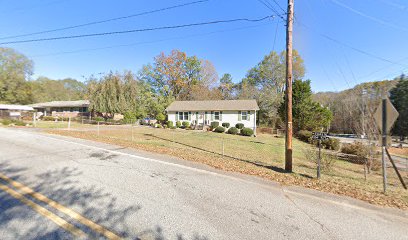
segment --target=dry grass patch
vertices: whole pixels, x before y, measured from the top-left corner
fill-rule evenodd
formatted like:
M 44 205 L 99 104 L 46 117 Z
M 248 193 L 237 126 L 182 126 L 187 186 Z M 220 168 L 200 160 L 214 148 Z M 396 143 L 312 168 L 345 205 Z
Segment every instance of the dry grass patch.
M 304 149 L 310 148 L 310 145 L 294 140 L 294 174 L 284 173 L 284 139 L 265 134 L 261 134 L 256 138 L 182 130 L 156 129 L 145 127 L 129 128 L 131 127 L 114 127 L 105 126 L 100 128 L 99 137 L 93 125 L 90 129 L 73 130 L 69 131 L 54 129 L 46 132 L 102 142 L 174 156 L 186 160 L 202 163 L 218 169 L 252 175 L 279 182 L 284 185 L 296 185 L 327 192 L 356 198 L 376 205 L 408 209 L 408 192 L 402 188 L 392 169 L 388 169 L 389 183 L 389 190 L 386 195 L 382 193 L 382 178 L 380 172 L 374 171 L 364 180 L 364 167 L 360 165 L 338 160 L 330 167 L 330 171 L 323 171 L 321 180 L 315 179 L 316 173 L 316 164 L 306 158 Z M 405 179 L 408 183 L 408 175 Z

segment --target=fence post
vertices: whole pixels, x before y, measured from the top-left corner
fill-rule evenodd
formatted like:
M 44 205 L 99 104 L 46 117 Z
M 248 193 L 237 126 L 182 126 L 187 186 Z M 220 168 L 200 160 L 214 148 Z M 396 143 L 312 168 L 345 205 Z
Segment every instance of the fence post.
M 222 140 L 222 154 L 223 158 L 225 154 L 225 148 L 224 139 L 225 139 L 223 135 Z
M 33 126 L 36 127 L 36 114 L 34 111 L 33 116 Z
M 132 143 L 134 140 L 134 128 L 132 123 L 131 125 L 131 131 Z
M 321 175 L 321 139 L 319 139 L 318 145 L 319 149 L 318 158 L 317 175 L 317 178 L 320 179 Z
M 100 130 L 99 121 L 97 121 L 97 134 L 98 138 L 100 134 Z

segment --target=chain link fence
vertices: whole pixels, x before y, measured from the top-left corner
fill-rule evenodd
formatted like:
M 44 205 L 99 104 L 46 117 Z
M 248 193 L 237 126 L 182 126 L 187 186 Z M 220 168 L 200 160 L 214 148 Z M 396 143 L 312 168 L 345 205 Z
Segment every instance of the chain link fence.
M 100 140 L 108 139 L 112 141 L 137 147 L 144 146 L 152 150 L 165 149 L 177 153 L 181 156 L 187 153 L 205 158 L 220 157 L 247 163 L 273 171 L 284 172 L 285 159 L 285 144 L 284 135 L 275 132 L 259 134 L 255 137 L 248 137 L 223 133 L 208 132 L 195 130 L 155 128 L 136 124 L 117 124 L 101 122 L 85 119 L 70 122 L 49 122 L 48 126 L 54 124 L 60 126 L 53 128 L 60 132 L 81 134 L 85 138 Z M 381 154 L 378 147 L 372 146 L 370 155 L 361 156 L 323 149 L 321 155 L 322 182 L 329 179 L 370 187 L 377 186 L 382 188 Z M 294 172 L 309 178 L 316 178 L 316 173 L 318 154 L 318 150 L 316 146 L 298 141 L 294 141 L 293 151 L 294 163 Z M 386 164 L 389 189 L 401 189 L 401 184 L 388 158 Z M 394 156 L 394 160 L 404 179 L 408 184 L 408 158 Z

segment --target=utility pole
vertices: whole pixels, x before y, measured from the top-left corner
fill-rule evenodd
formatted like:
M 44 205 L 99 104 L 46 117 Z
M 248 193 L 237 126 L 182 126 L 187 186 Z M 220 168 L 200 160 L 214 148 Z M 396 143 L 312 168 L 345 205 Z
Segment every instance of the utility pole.
M 293 62 L 292 55 L 292 34 L 293 30 L 294 10 L 294 0 L 288 0 L 287 18 L 286 41 L 286 93 L 285 91 L 286 97 L 286 114 L 287 112 L 286 121 L 286 129 L 285 152 L 285 170 L 288 172 L 292 172 L 292 137 L 293 133 L 292 114 L 292 66 Z

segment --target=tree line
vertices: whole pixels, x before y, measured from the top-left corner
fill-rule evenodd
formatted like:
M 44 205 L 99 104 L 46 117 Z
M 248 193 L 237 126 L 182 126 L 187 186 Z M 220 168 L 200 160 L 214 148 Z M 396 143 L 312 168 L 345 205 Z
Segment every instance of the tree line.
M 260 108 L 258 120 L 260 125 L 283 128 L 285 112 L 284 102 L 285 80 L 285 52 L 278 53 L 273 51 L 268 54 L 257 64 L 249 69 L 245 77 L 239 81 L 235 81 L 230 74 L 226 73 L 220 76 L 212 63 L 208 60 L 188 55 L 184 52 L 175 49 L 168 54 L 162 53 L 155 57 L 152 63 L 146 64 L 137 72 L 126 71 L 122 72 L 116 72 L 112 71 L 99 77 L 91 76 L 84 83 L 73 79 L 54 80 L 43 77 L 34 80 L 30 80 L 33 70 L 33 62 L 23 55 L 10 48 L 0 48 L 0 102 L 26 104 L 45 101 L 88 99 L 91 103 L 90 109 L 96 112 L 103 113 L 104 118 L 112 118 L 116 113 L 124 114 L 126 118 L 138 119 L 146 117 L 165 119 L 165 108 L 172 102 L 178 100 L 219 100 L 242 99 L 256 99 Z M 294 104 L 294 126 L 296 130 L 304 129 L 313 130 L 327 128 L 332 118 L 331 110 L 314 100 L 309 80 L 304 79 L 305 71 L 304 62 L 298 52 L 294 50 L 294 86 L 293 90 Z

